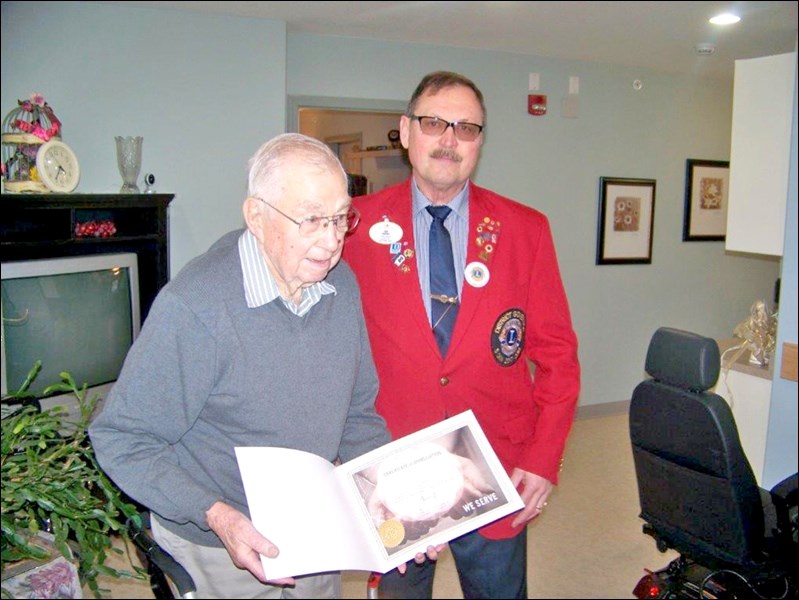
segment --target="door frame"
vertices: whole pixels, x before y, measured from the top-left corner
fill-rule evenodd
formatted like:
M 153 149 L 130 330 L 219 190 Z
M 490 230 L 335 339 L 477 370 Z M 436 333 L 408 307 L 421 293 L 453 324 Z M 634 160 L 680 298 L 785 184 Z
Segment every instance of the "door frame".
M 407 102 L 394 100 L 364 99 L 340 97 L 312 96 L 296 96 L 288 95 L 287 100 L 287 115 L 286 132 L 299 132 L 299 108 L 308 108 L 362 112 L 381 112 L 403 114 L 407 107 Z

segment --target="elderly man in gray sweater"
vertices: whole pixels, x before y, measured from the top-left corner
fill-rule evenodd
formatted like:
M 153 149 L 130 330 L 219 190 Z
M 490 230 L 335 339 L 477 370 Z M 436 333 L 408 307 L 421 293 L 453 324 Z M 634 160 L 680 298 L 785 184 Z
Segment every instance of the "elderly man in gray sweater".
M 260 556 L 275 557 L 280 550 L 252 526 L 234 452 L 236 446 L 277 446 L 309 451 L 332 461 L 346 461 L 388 442 L 391 438 L 373 406 L 378 384 L 362 312 L 359 288 L 349 266 L 339 262 L 346 233 L 357 224 L 358 216 L 351 206 L 344 169 L 324 143 L 298 134 L 283 134 L 264 144 L 250 160 L 248 197 L 243 202 L 245 229 L 228 233 L 190 263 L 159 293 L 102 411 L 90 427 L 91 439 L 102 468 L 127 494 L 151 510 L 154 537 L 193 575 L 199 597 L 260 598 L 340 598 L 340 574 L 324 574 L 271 581 Z M 282 481 L 273 481 L 275 493 L 281 493 Z

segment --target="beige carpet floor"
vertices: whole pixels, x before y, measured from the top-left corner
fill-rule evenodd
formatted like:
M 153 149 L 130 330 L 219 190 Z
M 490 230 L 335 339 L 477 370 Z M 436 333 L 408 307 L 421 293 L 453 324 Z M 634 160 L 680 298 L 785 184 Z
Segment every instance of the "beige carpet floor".
M 529 526 L 528 536 L 529 550 L 528 565 L 529 597 L 533 599 L 586 599 L 633 598 L 632 590 L 646 568 L 656 569 L 666 565 L 676 555 L 670 551 L 664 554 L 657 551 L 654 540 L 642 533 L 636 484 L 628 431 L 627 414 L 577 419 L 567 446 L 561 481 L 551 496 L 543 514 Z M 433 598 L 463 598 L 451 555 L 445 552 L 439 560 Z M 100 584 L 109 589 L 111 598 L 153 598 L 146 583 L 130 580 L 105 579 Z M 343 599 L 366 599 L 366 572 L 344 572 Z

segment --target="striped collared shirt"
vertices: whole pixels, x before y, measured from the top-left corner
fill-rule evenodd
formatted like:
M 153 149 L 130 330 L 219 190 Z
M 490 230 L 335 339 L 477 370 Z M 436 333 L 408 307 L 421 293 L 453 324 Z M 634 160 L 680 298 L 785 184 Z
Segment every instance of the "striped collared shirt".
M 297 316 L 301 317 L 308 313 L 313 306 L 320 301 L 322 295 L 336 293 L 335 287 L 325 281 L 317 282 L 302 290 L 301 303 L 297 305 L 281 296 L 276 282 L 259 250 L 257 239 L 248 229 L 239 237 L 238 246 L 243 276 L 246 302 L 249 308 L 259 307 L 279 298 L 288 309 Z
M 415 180 L 412 180 L 412 209 L 414 228 L 414 236 L 419 278 L 428 318 L 431 316 L 431 305 L 429 275 L 429 233 L 433 218 L 425 208 L 432 204 L 417 187 Z M 462 190 L 446 205 L 451 208 L 451 212 L 447 217 L 444 224 L 450 235 L 453 247 L 453 256 L 459 297 L 462 291 L 466 261 L 468 230 L 468 216 L 469 212 L 468 193 L 468 181 Z

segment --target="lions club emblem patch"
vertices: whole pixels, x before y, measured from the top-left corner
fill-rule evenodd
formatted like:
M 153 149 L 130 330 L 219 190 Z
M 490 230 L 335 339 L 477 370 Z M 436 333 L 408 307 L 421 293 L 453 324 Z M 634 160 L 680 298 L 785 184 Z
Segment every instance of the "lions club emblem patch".
M 493 355 L 498 364 L 505 367 L 513 365 L 519 358 L 523 349 L 526 317 L 522 309 L 510 309 L 502 314 L 497 320 L 492 328 L 491 335 L 491 347 Z

